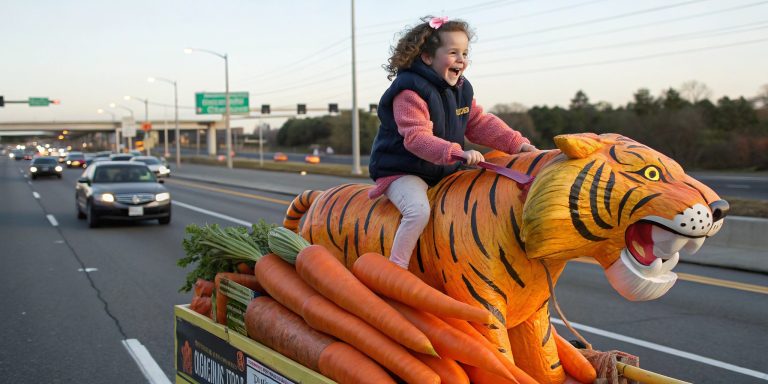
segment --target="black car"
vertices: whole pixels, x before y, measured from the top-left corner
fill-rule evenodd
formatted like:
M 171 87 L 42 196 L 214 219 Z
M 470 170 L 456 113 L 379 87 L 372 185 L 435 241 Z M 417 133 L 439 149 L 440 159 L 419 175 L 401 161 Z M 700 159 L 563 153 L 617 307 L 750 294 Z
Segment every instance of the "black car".
M 32 179 L 35 179 L 39 176 L 56 176 L 61 180 L 63 168 L 58 164 L 58 158 L 49 156 L 40 157 L 34 158 L 30 164 L 29 169 L 29 174 Z
M 97 227 L 102 220 L 144 220 L 157 219 L 160 224 L 168 224 L 171 220 L 171 200 L 169 191 L 156 178 L 145 164 L 121 161 L 102 161 L 91 164 L 78 180 L 76 186 L 76 206 L 78 219 L 87 219 L 90 227 Z

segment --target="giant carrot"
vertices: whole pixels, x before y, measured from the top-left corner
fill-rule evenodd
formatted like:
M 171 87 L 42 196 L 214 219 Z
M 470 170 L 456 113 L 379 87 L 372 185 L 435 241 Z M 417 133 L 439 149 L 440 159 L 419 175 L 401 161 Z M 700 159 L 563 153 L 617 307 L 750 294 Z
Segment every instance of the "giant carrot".
M 505 377 L 501 377 L 485 370 L 481 368 L 476 367 L 465 364 L 461 364 L 462 368 L 464 369 L 468 376 L 472 384 L 518 384 L 517 380 L 516 382 Z M 533 381 L 533 383 L 538 383 L 537 381 Z
M 591 364 L 578 350 L 578 349 L 557 333 L 553 326 L 552 331 L 555 337 L 555 341 L 559 358 L 566 373 L 582 383 L 591 383 L 595 380 L 597 375 L 595 369 Z
M 302 312 L 304 319 L 312 328 L 332 335 L 352 345 L 409 383 L 440 383 L 440 377 L 428 367 L 410 354 L 407 350 L 364 321 L 344 310 L 326 298 L 321 295 L 315 295 L 305 301 Z
M 194 296 L 190 304 L 190 310 L 194 311 L 206 317 L 210 317 L 210 314 L 212 306 L 211 297 L 201 296 Z
M 245 324 L 248 336 L 287 357 L 319 373 L 319 359 L 322 351 L 335 341 L 332 337 L 311 328 L 302 318 L 271 298 L 263 295 L 252 300 L 247 308 L 245 316 Z
M 216 322 L 220 324 L 226 324 L 226 306 L 228 299 L 226 295 L 220 290 L 220 280 L 224 278 L 228 279 L 255 291 L 263 292 L 263 289 L 254 275 L 248 275 L 236 273 L 221 272 L 216 274 L 214 282 L 216 293 Z
M 213 282 L 205 280 L 201 278 L 198 278 L 194 285 L 194 295 L 204 297 L 211 297 L 214 286 Z
M 301 278 L 321 294 L 346 310 L 362 319 L 404 346 L 417 352 L 435 355 L 434 349 L 428 338 L 418 329 L 411 324 L 400 314 L 369 289 L 359 280 L 332 254 L 324 247 L 320 245 L 312 245 L 300 250 L 296 260 L 296 269 Z
M 417 353 L 413 353 L 411 354 L 428 366 L 440 376 L 441 384 L 470 384 L 469 379 L 466 373 L 456 361 L 445 357 L 440 358 Z
M 499 360 L 483 344 L 464 333 L 452 327 L 434 315 L 408 306 L 393 300 L 387 300 L 390 304 L 419 329 L 426 334 L 435 347 L 440 356 L 450 358 L 464 363 L 482 368 L 503 377 L 514 378 Z
M 356 349 L 345 343 L 336 341 L 331 344 L 322 351 L 318 363 L 320 371 L 319 372 L 340 384 L 357 384 L 361 383 L 394 384 L 395 382 L 389 374 L 380 366 L 368 357 Z
M 319 294 L 313 289 L 300 279 L 293 266 L 289 264 L 273 253 L 269 253 L 261 257 L 255 266 L 255 275 L 269 295 L 295 313 L 301 314 L 302 307 L 305 300 L 310 297 Z
M 476 329 L 466 321 L 457 319 L 447 318 L 443 318 L 444 321 L 455 328 L 467 334 L 474 339 L 479 341 L 496 356 L 496 357 L 515 378 L 519 384 L 537 384 L 537 381 L 516 365 L 502 353 Z
M 352 272 L 356 277 L 372 290 L 377 293 L 413 307 L 443 317 L 457 318 L 483 324 L 489 324 L 493 322 L 493 317 L 487 310 L 469 305 L 452 298 L 430 286 L 408 271 L 399 267 L 378 253 L 366 253 L 358 258 L 353 265 Z
M 275 254 L 266 254 L 256 263 L 255 273 L 264 288 L 271 297 L 302 317 L 314 329 L 336 337 L 348 343 L 378 362 L 391 371 L 409 382 L 428 383 L 439 383 L 439 377 L 425 365 L 413 357 L 401 346 L 362 320 L 339 307 L 321 295 L 301 279 L 293 267 Z

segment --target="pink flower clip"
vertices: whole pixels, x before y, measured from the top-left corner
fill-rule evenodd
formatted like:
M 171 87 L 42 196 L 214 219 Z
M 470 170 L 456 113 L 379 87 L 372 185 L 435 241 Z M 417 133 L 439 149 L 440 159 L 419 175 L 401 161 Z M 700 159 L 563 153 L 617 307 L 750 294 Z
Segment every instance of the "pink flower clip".
M 441 26 L 449 21 L 448 17 L 444 16 L 442 17 L 436 17 L 432 18 L 429 22 L 429 26 L 435 29 L 439 29 Z

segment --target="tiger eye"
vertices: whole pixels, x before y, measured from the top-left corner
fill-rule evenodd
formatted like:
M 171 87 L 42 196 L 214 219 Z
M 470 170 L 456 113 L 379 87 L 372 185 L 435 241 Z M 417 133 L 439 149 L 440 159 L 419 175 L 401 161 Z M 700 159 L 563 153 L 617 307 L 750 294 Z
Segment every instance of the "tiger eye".
M 658 168 L 654 166 L 650 166 L 645 169 L 644 174 L 645 178 L 646 178 L 650 180 L 655 181 L 659 180 L 660 176 L 660 173 Z

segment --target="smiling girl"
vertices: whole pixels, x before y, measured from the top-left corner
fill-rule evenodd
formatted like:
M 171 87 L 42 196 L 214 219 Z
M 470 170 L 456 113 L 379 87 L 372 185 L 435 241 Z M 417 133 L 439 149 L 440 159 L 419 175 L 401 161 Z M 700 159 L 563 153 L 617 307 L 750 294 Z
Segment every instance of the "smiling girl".
M 373 145 L 368 171 L 377 185 L 369 194 L 372 199 L 385 194 L 401 213 L 402 218 L 395 236 L 389 259 L 396 264 L 407 269 L 417 241 L 428 221 L 430 212 L 427 189 L 458 169 L 460 164 L 450 159 L 453 154 L 463 157 L 469 166 L 484 160 L 483 155 L 476 150 L 464 150 L 464 139 L 508 153 L 536 150 L 528 140 L 497 117 L 486 113 L 475 103 L 472 85 L 462 76 L 469 64 L 468 56 L 469 44 L 473 34 L 466 22 L 442 17 L 424 17 L 421 23 L 403 33 L 385 67 L 389 80 L 395 79 L 379 101 L 378 114 L 381 124 Z

